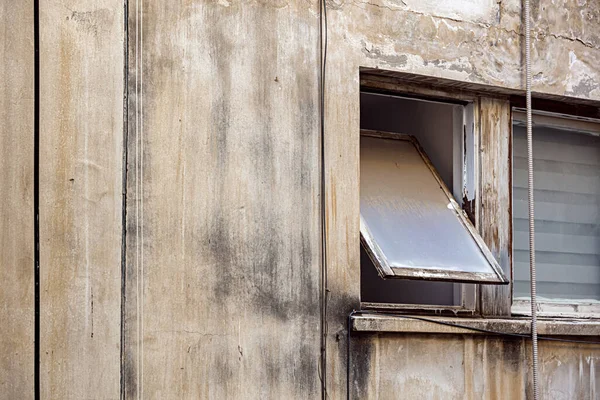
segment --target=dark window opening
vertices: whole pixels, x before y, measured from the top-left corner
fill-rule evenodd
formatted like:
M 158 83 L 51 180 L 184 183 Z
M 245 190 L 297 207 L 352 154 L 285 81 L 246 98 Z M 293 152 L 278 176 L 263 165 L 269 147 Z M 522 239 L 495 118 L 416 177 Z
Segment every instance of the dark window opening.
M 464 224 L 465 219 L 457 204 L 452 208 L 447 202 L 453 197 L 460 204 L 468 185 L 469 169 L 465 160 L 466 143 L 472 144 L 467 135 L 467 125 L 472 122 L 472 108 L 464 105 L 370 93 L 361 93 L 361 129 L 414 136 L 417 151 L 407 142 L 402 143 L 387 139 L 361 139 L 361 164 L 361 232 L 364 240 L 361 249 L 361 302 L 460 306 L 465 304 L 465 293 L 474 293 L 473 284 L 397 279 L 410 276 L 414 279 L 435 279 L 461 281 L 485 281 L 469 271 L 468 266 L 457 260 L 476 260 L 489 269 L 485 279 L 498 283 L 506 282 L 497 264 L 470 224 Z M 447 264 L 444 255 L 452 257 L 457 262 L 448 264 L 451 277 L 442 271 L 437 278 L 430 277 L 433 266 Z M 452 241 L 456 235 L 465 238 L 458 241 L 459 246 L 448 247 L 448 240 Z M 438 236 L 447 236 L 436 244 L 436 233 L 426 226 L 437 226 Z M 427 209 L 424 220 L 410 210 L 414 208 L 416 213 L 421 213 L 421 205 Z M 427 178 L 427 156 L 435 171 Z M 416 182 L 422 183 L 415 193 L 401 195 L 416 186 Z M 418 143 L 426 154 L 418 158 Z M 464 243 L 470 250 L 457 250 Z M 412 238 L 419 232 L 421 241 Z M 367 224 L 375 228 L 377 232 L 368 229 Z M 435 262 L 419 264 L 419 260 Z M 395 278 L 384 280 L 381 275 Z M 438 256 L 430 252 L 443 251 Z M 448 236 L 447 228 L 455 233 Z M 435 179 L 443 181 L 440 187 Z M 484 256 L 478 254 L 477 245 Z

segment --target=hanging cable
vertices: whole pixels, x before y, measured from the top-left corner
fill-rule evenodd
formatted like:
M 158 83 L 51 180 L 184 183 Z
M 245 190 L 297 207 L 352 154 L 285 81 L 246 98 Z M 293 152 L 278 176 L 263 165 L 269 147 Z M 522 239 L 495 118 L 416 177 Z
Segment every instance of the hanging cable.
M 328 287 L 327 262 L 327 231 L 326 208 L 326 197 L 325 192 L 326 188 L 325 149 L 325 84 L 327 53 L 327 9 L 326 0 L 320 0 L 319 3 L 320 12 L 319 17 L 319 28 L 320 84 L 320 97 L 319 101 L 320 115 L 320 159 L 321 179 L 320 186 L 321 228 L 321 271 L 320 284 L 321 290 L 320 294 L 321 306 L 321 336 L 320 341 L 321 349 L 321 356 L 319 369 L 320 373 L 321 387 L 321 396 L 323 400 L 327 399 L 327 361 L 326 357 L 327 335 L 327 319 L 328 297 L 329 292 Z
M 534 199 L 533 178 L 533 148 L 532 125 L 531 86 L 532 77 L 530 31 L 530 0 L 525 0 L 525 52 L 526 74 L 526 99 L 527 129 L 527 151 L 528 173 L 528 194 L 529 216 L 529 239 L 530 261 L 531 312 L 532 365 L 533 389 L 533 400 L 539 400 L 538 383 L 538 348 L 537 325 L 537 305 L 536 282 L 535 241 Z

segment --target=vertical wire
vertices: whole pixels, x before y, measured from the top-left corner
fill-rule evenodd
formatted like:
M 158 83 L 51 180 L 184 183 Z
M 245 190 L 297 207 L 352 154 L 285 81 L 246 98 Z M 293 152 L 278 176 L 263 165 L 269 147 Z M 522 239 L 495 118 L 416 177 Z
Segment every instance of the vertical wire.
M 535 240 L 534 194 L 533 179 L 533 150 L 532 117 L 531 92 L 532 71 L 531 62 L 530 23 L 530 4 L 529 0 L 525 0 L 525 39 L 526 77 L 526 99 L 527 129 L 528 194 L 529 218 L 529 239 L 530 261 L 531 313 L 532 360 L 533 392 L 533 396 L 534 400 L 539 399 L 538 384 L 538 348 L 537 325 L 537 304 L 536 281 Z
M 325 193 L 326 185 L 325 148 L 325 77 L 327 54 L 327 17 L 326 0 L 319 0 L 319 52 L 320 66 L 319 70 L 320 86 L 319 84 L 320 94 L 319 104 L 320 112 L 320 161 L 321 177 L 320 181 L 321 235 L 321 291 L 320 295 L 321 299 L 321 336 L 320 340 L 321 354 L 320 366 L 321 384 L 321 395 L 322 399 L 327 399 L 327 360 L 326 356 L 327 334 L 327 309 L 328 297 L 327 254 L 327 242 L 326 198 Z
M 322 97 L 323 89 L 323 14 L 322 9 L 324 0 L 319 0 L 319 116 L 320 120 L 319 124 L 320 134 L 320 171 L 321 175 L 320 180 L 320 200 L 321 238 L 320 293 L 321 312 L 320 331 L 320 359 L 319 372 L 321 384 L 321 399 L 324 400 L 326 391 L 325 351 L 326 343 L 324 329 L 324 263 L 324 248 L 323 227 L 324 221 L 323 217 L 324 213 L 324 179 L 323 155 L 324 151 L 323 146 L 323 99 Z

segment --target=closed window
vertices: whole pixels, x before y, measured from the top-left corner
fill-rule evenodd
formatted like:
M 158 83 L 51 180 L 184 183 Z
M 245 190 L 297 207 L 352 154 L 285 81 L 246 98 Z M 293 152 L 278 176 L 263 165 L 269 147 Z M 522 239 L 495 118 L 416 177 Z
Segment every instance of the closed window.
M 537 293 L 541 311 L 552 314 L 574 312 L 583 309 L 592 312 L 600 311 L 600 123 L 555 117 L 545 114 L 535 114 L 533 121 L 533 154 Z M 528 313 L 530 294 L 529 247 L 528 235 L 527 156 L 525 116 L 522 112 L 513 111 L 513 234 L 514 294 L 513 311 Z

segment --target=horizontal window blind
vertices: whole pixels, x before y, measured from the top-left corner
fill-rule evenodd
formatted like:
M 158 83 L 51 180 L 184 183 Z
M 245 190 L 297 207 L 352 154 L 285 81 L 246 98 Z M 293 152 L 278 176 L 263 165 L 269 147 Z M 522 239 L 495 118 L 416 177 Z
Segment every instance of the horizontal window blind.
M 534 125 L 533 136 L 537 285 L 537 293 L 541 300 L 600 300 L 600 137 L 585 133 L 580 133 L 557 128 Z M 518 298 L 530 298 L 527 179 L 527 154 L 526 131 L 522 124 L 515 124 L 513 128 L 513 188 L 514 296 Z

